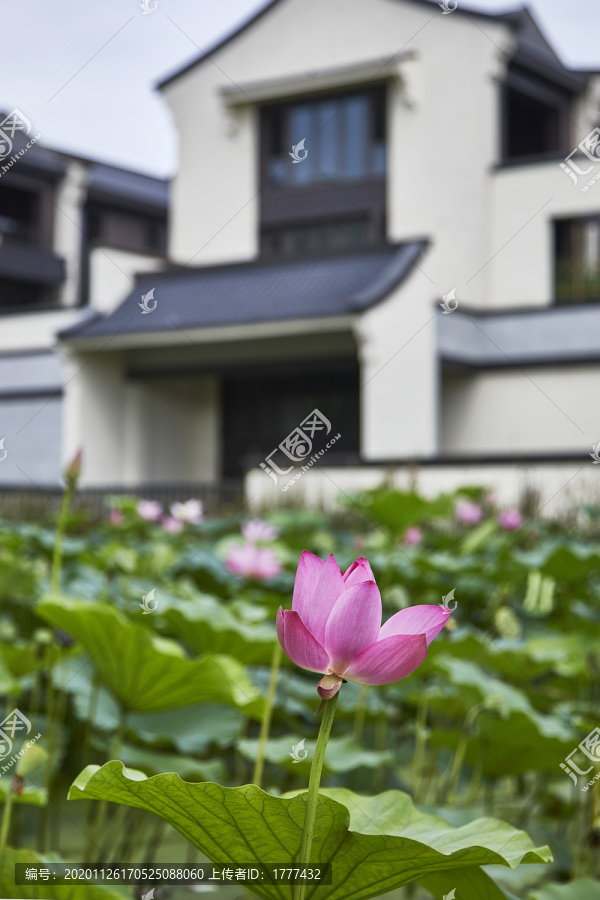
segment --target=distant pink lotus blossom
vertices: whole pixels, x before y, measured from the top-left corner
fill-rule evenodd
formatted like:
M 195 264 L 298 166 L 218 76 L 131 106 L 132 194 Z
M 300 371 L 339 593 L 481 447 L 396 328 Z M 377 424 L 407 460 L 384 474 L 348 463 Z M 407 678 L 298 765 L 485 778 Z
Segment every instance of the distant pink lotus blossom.
M 168 516 L 163 518 L 161 524 L 164 531 L 170 533 L 176 533 L 180 532 L 183 528 L 183 524 L 181 521 L 170 516 Z
M 416 546 L 422 543 L 422 533 L 421 529 L 415 526 L 413 526 L 406 529 L 403 540 L 405 545 L 410 546 Z
M 190 499 L 183 503 L 175 502 L 170 506 L 171 517 L 183 523 L 192 524 L 197 524 L 203 519 L 203 506 L 202 502 L 196 499 Z
M 241 529 L 243 535 L 249 543 L 255 543 L 261 541 L 275 541 L 279 535 L 279 531 L 275 527 L 264 521 L 259 519 L 252 519 L 245 523 Z
M 146 521 L 154 522 L 158 522 L 161 518 L 163 511 L 162 505 L 158 501 L 150 500 L 140 500 L 137 506 L 137 514 Z
M 513 531 L 519 529 L 523 523 L 523 518 L 520 513 L 516 508 L 508 508 L 501 511 L 498 516 L 498 523 L 501 528 L 508 531 Z
M 483 519 L 483 511 L 479 505 L 468 501 L 460 500 L 456 505 L 455 513 L 457 521 L 463 524 L 477 524 Z
M 343 575 L 332 555 L 325 561 L 304 550 L 300 558 L 294 586 L 292 610 L 279 609 L 277 616 L 277 630 L 280 643 L 287 654 L 298 666 L 324 675 L 316 689 L 323 700 L 327 700 L 338 691 L 343 679 L 365 684 L 379 685 L 397 682 L 415 670 L 425 659 L 428 645 L 445 625 L 452 610 L 441 606 L 419 605 L 400 610 L 381 626 L 382 610 L 381 596 L 368 561 L 363 558 L 356 560 Z
M 109 513 L 109 521 L 112 526 L 117 526 L 121 524 L 123 520 L 123 512 L 119 509 L 111 509 Z
M 258 580 L 266 580 L 278 575 L 282 568 L 272 548 L 266 547 L 258 547 L 254 544 L 248 542 L 241 545 L 232 545 L 229 549 L 225 562 L 227 568 L 234 574 Z

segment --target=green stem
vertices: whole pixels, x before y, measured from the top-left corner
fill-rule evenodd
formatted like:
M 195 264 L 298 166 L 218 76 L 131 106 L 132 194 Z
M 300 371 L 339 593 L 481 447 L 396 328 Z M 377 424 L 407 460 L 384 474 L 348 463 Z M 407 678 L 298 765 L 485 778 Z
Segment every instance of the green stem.
M 7 792 L 3 811 L 2 822 L 0 828 L 0 861 L 3 857 L 7 841 L 10 827 L 12 808 L 14 796 L 12 785 Z
M 101 849 L 101 842 L 108 805 L 108 801 L 102 799 L 98 804 L 95 820 L 88 834 L 88 846 L 89 854 L 88 859 L 93 859 L 91 854 L 95 846 Z M 126 711 L 120 708 L 118 726 L 112 738 L 109 751 L 109 760 L 118 758 L 126 729 L 127 715 Z M 102 861 L 102 854 L 94 859 L 98 862 Z
M 257 753 L 253 776 L 253 783 L 260 787 L 262 779 L 266 746 L 269 734 L 273 707 L 274 703 L 280 666 L 281 662 L 282 650 L 278 640 L 274 647 L 271 666 L 271 673 L 265 702 Z
M 309 866 L 312 847 L 318 801 L 319 790 L 326 749 L 332 726 L 339 692 L 325 702 L 323 715 L 311 768 L 302 836 L 298 860 L 299 868 Z M 306 889 L 306 883 L 297 886 L 295 900 L 304 900 Z
M 55 536 L 53 558 L 51 580 L 51 594 L 59 593 L 60 588 L 63 550 L 63 541 L 67 523 L 69 516 L 69 511 L 75 487 L 75 483 L 68 480 L 66 489 L 63 493 L 60 511 L 59 512 Z

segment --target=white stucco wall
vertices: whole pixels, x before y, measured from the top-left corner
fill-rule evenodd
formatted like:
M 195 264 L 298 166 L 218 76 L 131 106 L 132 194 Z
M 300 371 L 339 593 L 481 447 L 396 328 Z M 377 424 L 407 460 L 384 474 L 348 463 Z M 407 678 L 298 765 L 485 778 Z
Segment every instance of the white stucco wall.
M 60 302 L 62 306 L 73 307 L 78 305 L 80 284 L 81 252 L 83 237 L 84 214 L 83 210 L 87 193 L 87 166 L 77 161 L 70 161 L 66 173 L 57 187 L 54 210 L 54 252 L 65 260 L 66 277 L 60 289 Z
M 124 357 L 122 353 L 111 352 L 83 354 L 63 346 L 62 350 L 65 363 L 65 375 L 63 425 L 63 467 L 69 462 L 78 450 L 83 450 L 81 486 L 118 485 L 122 483 L 126 436 L 126 394 L 123 388 Z
M 81 486 L 118 486 L 127 485 L 201 482 L 210 483 L 217 481 L 220 473 L 220 416 L 218 379 L 213 376 L 146 381 L 126 378 L 128 358 L 125 352 L 84 353 L 65 348 L 67 370 L 65 390 L 63 460 L 65 465 L 79 448 L 83 451 Z
M 162 382 L 151 381 L 147 383 L 137 380 L 129 382 L 127 386 L 126 430 L 127 435 L 124 456 L 123 480 L 125 484 L 167 484 L 196 482 L 211 483 L 218 481 L 220 473 L 219 447 L 220 439 L 219 380 L 212 375 L 207 377 L 170 379 Z
M 520 370 L 499 370 L 466 376 L 444 376 L 441 406 L 441 432 L 440 451 L 446 455 L 490 455 L 540 453 L 588 452 L 600 439 L 600 423 L 598 419 L 598 397 L 600 390 L 600 366 L 562 366 L 557 369 L 530 367 Z
M 245 494 L 250 508 L 257 512 L 279 506 L 307 506 L 339 511 L 340 496 L 352 494 L 384 484 L 402 490 L 416 489 L 427 497 L 433 498 L 444 492 L 451 492 L 465 486 L 479 485 L 490 489 L 499 508 L 518 505 L 525 496 L 537 496 L 539 513 L 545 519 L 572 513 L 575 505 L 583 503 L 600 504 L 600 474 L 590 459 L 580 461 L 557 463 L 507 463 L 500 465 L 449 465 L 407 466 L 313 467 L 284 493 L 261 469 L 254 469 L 247 473 L 245 481 Z
M 97 246 L 90 253 L 90 305 L 103 313 L 109 313 L 119 305 L 135 285 L 135 274 L 149 272 L 164 268 L 165 262 L 163 257 L 120 250 L 108 247 Z
M 490 223 L 489 264 L 471 283 L 479 287 L 480 305 L 495 308 L 519 306 L 547 306 L 553 300 L 553 219 L 600 213 L 600 180 L 586 192 L 580 190 L 587 183 L 583 177 L 578 186 L 561 170 L 558 162 L 547 162 L 541 164 L 511 167 L 497 171 L 490 177 Z M 583 157 L 578 164 L 583 168 L 592 167 L 589 178 L 600 171 L 600 164 L 584 163 Z
M 428 283 L 419 269 L 415 269 L 404 284 L 391 296 L 362 316 L 355 328 L 361 367 L 360 409 L 361 413 L 361 452 L 365 460 L 424 457 L 435 454 L 437 446 L 437 381 L 436 330 Z

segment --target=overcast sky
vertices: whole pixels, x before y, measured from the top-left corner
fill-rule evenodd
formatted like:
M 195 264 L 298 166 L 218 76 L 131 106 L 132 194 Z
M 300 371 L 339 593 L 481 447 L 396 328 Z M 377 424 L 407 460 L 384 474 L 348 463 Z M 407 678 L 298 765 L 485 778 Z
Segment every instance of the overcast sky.
M 159 0 L 155 11 L 145 16 L 136 0 L 4 0 L 2 22 L 2 60 L 4 76 L 0 85 L 0 108 L 8 112 L 17 106 L 30 119 L 46 145 L 162 176 L 173 174 L 177 164 L 177 138 L 167 108 L 153 84 L 205 50 L 266 4 L 263 0 Z M 531 0 L 528 4 L 565 64 L 575 67 L 600 69 L 599 0 Z M 512 9 L 521 4 L 494 0 L 473 0 L 463 6 L 492 12 Z

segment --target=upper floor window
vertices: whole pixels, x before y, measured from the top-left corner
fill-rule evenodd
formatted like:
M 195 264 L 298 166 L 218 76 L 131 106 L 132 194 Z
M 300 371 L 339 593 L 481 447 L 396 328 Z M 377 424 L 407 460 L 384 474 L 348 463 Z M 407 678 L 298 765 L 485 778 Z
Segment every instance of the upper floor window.
M 564 90 L 514 65 L 509 67 L 506 83 L 503 89 L 502 154 L 504 160 L 519 158 L 562 155 L 568 152 L 569 138 L 568 123 L 569 119 L 570 95 Z
M 34 192 L 22 190 L 6 186 L 0 186 L 0 235 L 28 242 L 37 241 L 39 230 L 39 208 L 38 197 Z
M 385 124 L 385 88 L 379 87 L 350 94 L 343 94 L 293 103 L 264 106 L 262 110 L 263 164 L 263 182 L 273 187 L 298 187 L 330 181 L 362 181 L 384 177 L 386 168 Z M 297 151 L 298 161 L 290 157 L 293 148 L 299 144 L 301 148 Z
M 164 254 L 166 246 L 166 222 L 156 217 L 140 213 L 136 214 L 94 204 L 90 204 L 88 208 L 88 236 L 93 243 L 108 246 L 133 252 Z
M 555 299 L 557 303 L 577 303 L 595 301 L 600 301 L 600 215 L 582 218 L 555 221 Z

